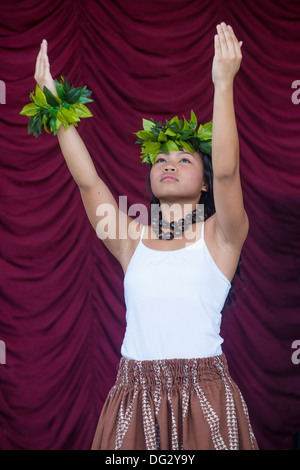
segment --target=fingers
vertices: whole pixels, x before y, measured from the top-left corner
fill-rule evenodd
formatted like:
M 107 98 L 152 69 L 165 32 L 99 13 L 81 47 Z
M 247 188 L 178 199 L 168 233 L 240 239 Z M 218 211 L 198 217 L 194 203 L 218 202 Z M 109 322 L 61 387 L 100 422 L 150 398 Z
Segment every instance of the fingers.
M 216 58 L 220 58 L 222 56 L 221 45 L 220 40 L 218 34 L 216 34 L 215 37 L 215 52 Z
M 50 66 L 49 59 L 47 53 L 47 42 L 48 41 L 44 40 L 43 50 L 43 54 L 44 70 L 45 75 L 51 74 L 50 73 Z
M 217 30 L 218 34 L 215 37 L 215 41 L 216 53 L 220 55 L 220 54 L 224 57 L 232 57 L 241 55 L 241 51 L 242 41 L 238 42 L 238 41 L 231 26 L 226 24 L 223 22 L 217 25 Z
M 233 43 L 232 38 L 228 29 L 224 22 L 220 24 L 217 25 L 217 29 L 220 45 L 222 56 L 231 55 L 233 55 L 235 52 Z
M 50 74 L 50 66 L 48 57 L 47 52 L 47 41 L 44 39 L 41 44 L 39 52 L 36 61 L 35 75 L 34 76 L 36 81 L 41 84 Z
M 42 43 L 40 47 L 40 48 L 36 61 L 35 73 L 35 77 L 39 77 L 40 76 L 41 66 L 42 47 Z
M 231 34 L 236 55 L 242 54 L 241 53 L 241 49 L 243 42 L 238 40 L 231 26 L 229 24 L 227 27 Z

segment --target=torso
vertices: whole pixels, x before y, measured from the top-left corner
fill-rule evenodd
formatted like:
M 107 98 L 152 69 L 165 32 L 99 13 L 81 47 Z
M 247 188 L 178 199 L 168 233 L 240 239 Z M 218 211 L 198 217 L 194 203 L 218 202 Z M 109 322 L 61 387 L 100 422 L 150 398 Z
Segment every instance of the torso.
M 217 266 L 230 282 L 231 282 L 236 271 L 241 252 L 242 247 L 233 247 L 225 243 L 215 229 L 215 213 L 205 221 L 204 232 L 204 239 L 207 247 L 213 259 Z M 194 232 L 190 238 L 183 237 L 179 239 L 167 240 L 158 240 L 152 230 L 150 225 L 145 228 L 142 243 L 150 249 L 161 251 L 168 251 L 177 250 L 183 248 L 189 244 L 196 242 L 201 236 L 202 222 L 192 226 Z M 139 242 L 140 238 L 139 237 L 135 240 L 130 239 L 122 256 L 119 260 L 125 274 L 130 261 Z M 141 234 L 142 225 L 137 223 L 137 234 Z

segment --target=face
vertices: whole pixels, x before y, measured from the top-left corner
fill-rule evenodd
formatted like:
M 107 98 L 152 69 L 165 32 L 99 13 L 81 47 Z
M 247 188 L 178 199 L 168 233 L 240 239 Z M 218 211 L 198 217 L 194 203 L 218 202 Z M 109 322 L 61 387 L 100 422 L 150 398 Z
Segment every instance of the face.
M 160 153 L 156 156 L 155 164 L 152 166 L 150 176 L 151 188 L 154 195 L 162 202 L 193 201 L 199 202 L 202 191 L 208 191 L 204 181 L 203 164 L 201 156 L 197 152 L 191 153 L 184 149 L 181 151 L 172 151 L 168 154 Z

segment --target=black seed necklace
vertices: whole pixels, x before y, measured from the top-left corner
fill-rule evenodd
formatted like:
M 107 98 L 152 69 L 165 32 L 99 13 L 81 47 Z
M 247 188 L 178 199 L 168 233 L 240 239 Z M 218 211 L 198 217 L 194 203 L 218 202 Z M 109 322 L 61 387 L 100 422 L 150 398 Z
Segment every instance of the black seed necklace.
M 151 225 L 154 233 L 156 233 L 158 239 L 163 239 L 170 240 L 181 237 L 183 232 L 191 225 L 204 220 L 203 214 L 203 210 L 201 207 L 197 207 L 191 214 L 189 214 L 184 218 L 177 221 L 168 222 L 163 220 L 161 211 L 157 214 L 152 217 Z M 163 229 L 168 229 L 171 231 L 164 232 Z

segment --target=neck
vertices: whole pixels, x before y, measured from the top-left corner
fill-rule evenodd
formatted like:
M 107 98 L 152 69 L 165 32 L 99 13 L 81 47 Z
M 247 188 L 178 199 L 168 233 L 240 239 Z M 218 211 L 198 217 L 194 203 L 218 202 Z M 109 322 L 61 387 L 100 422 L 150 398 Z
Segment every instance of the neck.
M 170 222 L 174 221 L 176 222 L 181 219 L 184 219 L 187 215 L 192 213 L 197 207 L 198 201 L 192 200 L 194 201 L 176 202 L 168 202 L 160 201 L 160 205 L 159 208 L 162 214 L 162 219 L 166 221 L 166 222 Z

